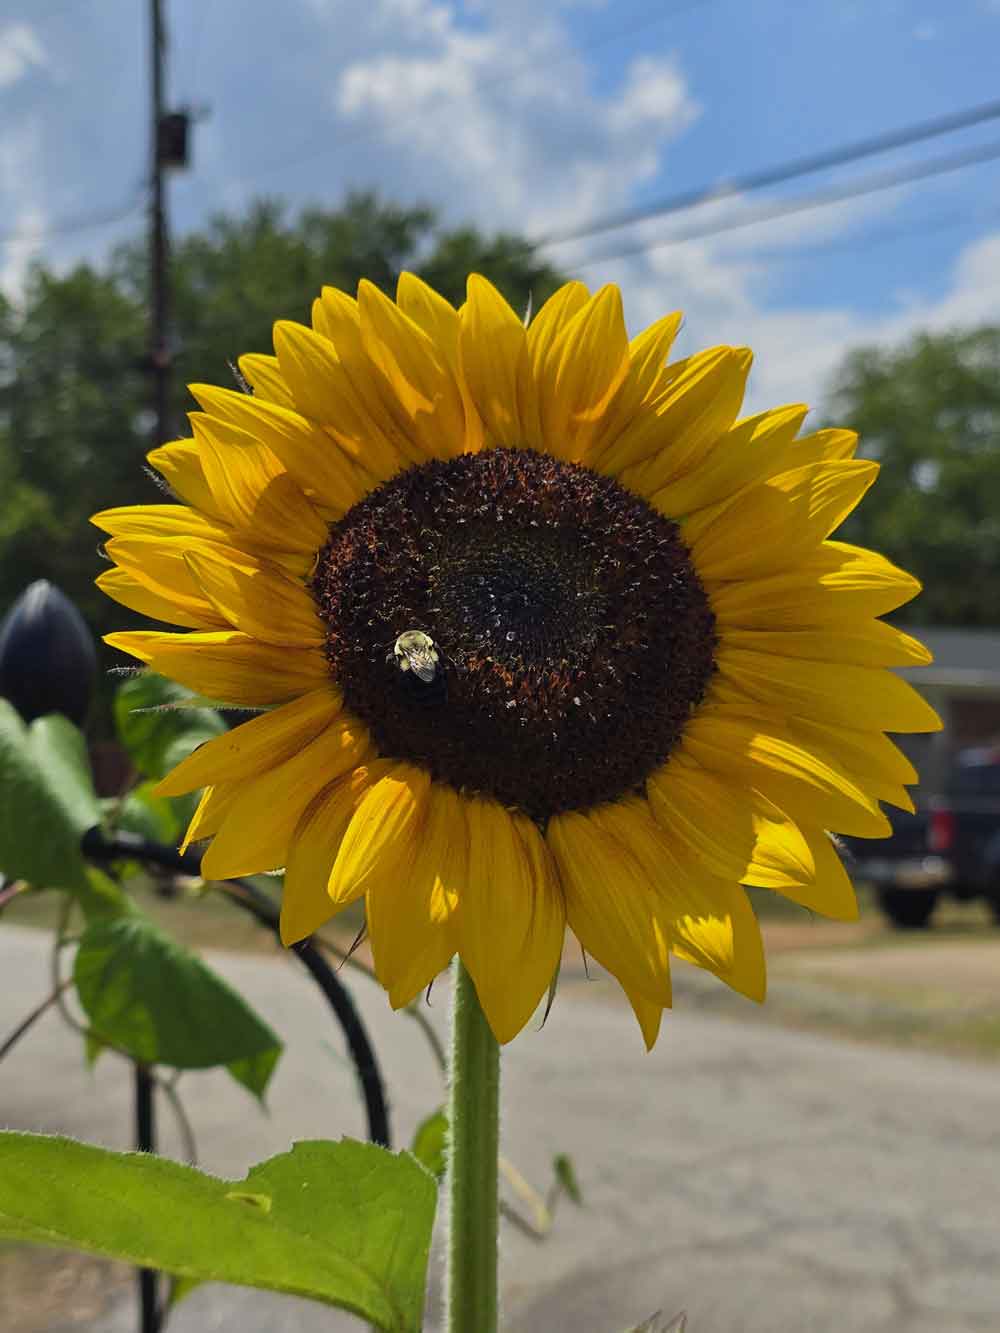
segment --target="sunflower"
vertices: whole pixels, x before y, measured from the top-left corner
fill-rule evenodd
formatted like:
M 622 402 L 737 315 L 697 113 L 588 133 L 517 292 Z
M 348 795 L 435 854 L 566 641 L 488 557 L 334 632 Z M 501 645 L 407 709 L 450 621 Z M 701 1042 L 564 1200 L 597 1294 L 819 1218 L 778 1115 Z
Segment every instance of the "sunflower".
M 148 459 L 181 502 L 114 509 L 95 516 L 114 566 L 97 581 L 119 603 L 187 632 L 119 632 L 106 641 L 208 699 L 261 714 L 195 750 L 158 787 L 166 796 L 204 789 L 186 839 L 209 839 L 203 874 L 217 879 L 284 867 L 281 936 L 291 944 L 363 897 L 375 969 L 395 1008 L 411 1002 L 458 953 L 498 1040 L 508 1041 L 525 1025 L 557 975 L 566 931 L 622 984 L 650 1048 L 671 998 L 670 954 L 710 970 L 740 993 L 762 1000 L 766 970 L 758 925 L 743 886 L 763 886 L 833 918 L 856 915 L 853 891 L 827 830 L 878 838 L 891 831 L 880 800 L 908 809 L 915 770 L 884 733 L 937 729 L 938 717 L 909 684 L 884 668 L 929 662 L 922 644 L 878 619 L 920 590 L 916 580 L 876 554 L 829 538 L 876 478 L 877 464 L 854 458 L 856 435 L 833 428 L 799 436 L 807 407 L 795 404 L 738 420 L 751 353 L 722 346 L 667 364 L 681 316 L 669 315 L 629 341 L 618 288 L 565 284 L 526 326 L 491 284 L 474 275 L 458 311 L 412 274 L 401 276 L 395 302 L 365 281 L 355 299 L 328 287 L 314 304 L 312 326 L 275 324 L 275 356 L 247 355 L 238 363 L 252 394 L 195 384 L 192 436 L 153 450 Z

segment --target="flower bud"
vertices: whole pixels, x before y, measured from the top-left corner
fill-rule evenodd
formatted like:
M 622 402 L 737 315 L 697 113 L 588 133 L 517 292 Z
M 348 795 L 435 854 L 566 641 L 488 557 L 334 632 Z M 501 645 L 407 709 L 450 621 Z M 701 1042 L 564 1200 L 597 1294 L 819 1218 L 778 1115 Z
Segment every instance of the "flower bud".
M 95 681 L 97 662 L 93 638 L 77 608 L 61 591 L 46 580 L 37 580 L 28 587 L 14 603 L 0 625 L 0 695 L 9 700 L 27 722 L 48 713 L 61 713 L 77 725 L 82 725 L 88 710 Z

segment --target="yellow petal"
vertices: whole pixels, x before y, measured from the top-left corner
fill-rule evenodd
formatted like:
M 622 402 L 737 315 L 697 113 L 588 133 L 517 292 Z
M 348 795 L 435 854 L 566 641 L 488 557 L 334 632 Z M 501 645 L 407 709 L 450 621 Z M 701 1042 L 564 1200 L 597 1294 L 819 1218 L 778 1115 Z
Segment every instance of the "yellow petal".
M 214 631 L 182 635 L 147 631 L 136 631 L 105 636 L 106 643 L 145 662 L 155 671 L 177 681 L 208 699 L 235 707 L 263 707 L 287 701 L 329 682 L 329 670 L 323 653 L 318 649 L 302 649 L 292 652 L 258 642 L 239 632 Z
M 102 511 L 92 516 L 89 522 L 110 535 L 163 540 L 179 538 L 185 541 L 197 540 L 232 545 L 234 530 L 227 525 L 209 520 L 205 516 L 189 506 L 171 503 L 167 504 L 126 506 Z
M 751 359 L 747 349 L 720 347 L 707 350 L 671 366 L 665 376 L 665 386 L 658 397 L 597 461 L 596 466 L 601 473 L 619 477 L 622 483 L 644 496 L 652 495 L 674 477 L 691 468 L 732 424 L 739 411 Z
M 920 592 L 920 582 L 875 552 L 829 540 L 788 569 L 760 578 L 749 578 L 715 586 L 710 594 L 718 625 L 758 629 L 798 629 L 816 626 L 849 625 L 866 616 L 877 616 L 892 611 Z
M 291 758 L 329 726 L 342 710 L 342 698 L 331 684 L 303 695 L 292 702 L 243 723 L 201 745 L 162 779 L 155 789 L 155 795 L 166 797 L 176 796 L 209 785 L 246 780 Z
M 290 758 L 243 784 L 201 865 L 205 876 L 220 879 L 272 870 L 286 863 L 289 845 L 300 816 L 316 794 L 332 780 L 363 761 L 370 747 L 366 728 L 352 718 L 337 718 L 319 735 Z
M 664 1008 L 661 1004 L 649 1001 L 632 987 L 620 983 L 629 1001 L 640 1027 L 647 1051 L 652 1051 L 659 1034 Z
M 639 419 L 649 419 L 653 414 L 650 406 L 667 385 L 669 373 L 665 367 L 666 360 L 682 321 L 680 311 L 663 317 L 629 342 L 629 363 L 627 372 L 606 412 L 594 422 L 581 444 L 580 461 L 590 468 L 625 431 L 632 431 Z
M 853 510 L 878 475 L 878 464 L 856 460 L 808 465 L 779 474 L 762 485 L 748 487 L 737 493 L 718 516 L 694 537 L 688 524 L 683 528 L 701 578 L 713 580 L 762 578 L 770 574 L 785 572 L 795 561 L 811 553 Z M 760 540 L 762 532 L 767 534 L 767 541 Z
M 325 639 L 325 628 L 318 615 L 312 598 L 305 588 L 289 579 L 273 567 L 248 555 L 201 548 L 187 553 L 186 562 L 196 586 L 231 626 L 267 643 L 300 647 L 321 645 Z
M 333 916 L 345 904 L 332 901 L 327 885 L 345 832 L 361 801 L 373 784 L 391 772 L 395 766 L 391 760 L 376 760 L 354 768 L 350 773 L 327 786 L 313 799 L 302 814 L 291 838 L 284 877 L 280 924 L 282 943 L 287 946 L 310 935 Z
M 758 798 L 754 816 L 757 838 L 752 862 L 744 878 L 745 883 L 775 891 L 809 909 L 838 920 L 855 920 L 859 913 L 852 884 L 830 837 L 821 828 L 796 823 L 771 802 Z
M 147 456 L 150 465 L 161 474 L 173 492 L 207 519 L 225 523 L 224 516 L 212 493 L 204 471 L 202 460 L 197 444 L 192 440 L 179 440 L 150 451 Z
M 469 880 L 469 839 L 464 815 L 465 799 L 452 789 L 435 783 L 429 788 L 424 819 L 405 875 L 381 878 L 369 888 L 365 902 L 375 971 L 388 992 L 391 1006 L 397 1009 L 411 1002 L 449 962 L 458 945 L 456 917 L 465 907 L 461 899 Z
M 438 352 L 431 340 L 418 326 L 372 283 L 362 279 L 358 291 L 362 343 L 372 363 L 384 377 L 391 391 L 385 400 L 409 438 L 420 444 L 423 457 L 454 457 L 465 449 L 465 411 L 458 386 L 446 361 Z
M 793 440 L 809 409 L 803 404 L 793 404 L 741 420 L 725 432 L 696 469 L 686 471 L 651 496 L 651 502 L 662 512 L 670 516 L 681 516 L 725 500 L 747 485 L 762 482 L 764 472 L 771 476 L 770 460 L 775 456 L 787 458 L 786 444 Z
M 675 753 L 669 761 L 647 779 L 647 795 L 652 815 L 677 853 L 689 861 L 693 856 L 710 874 L 739 880 L 751 857 L 755 834 L 749 805 L 731 785 L 687 759 L 683 753 Z
M 190 391 L 206 411 L 229 422 L 252 436 L 271 451 L 305 493 L 313 498 L 326 517 L 339 517 L 364 496 L 367 487 L 348 458 L 327 434 L 298 413 L 281 406 L 258 400 L 252 396 L 202 384 L 189 385 Z
M 724 679 L 729 678 L 743 693 L 768 705 L 781 707 L 787 712 L 859 729 L 917 732 L 940 730 L 942 725 L 938 715 L 910 684 L 890 672 L 843 662 L 825 662 L 729 647 L 727 642 L 716 652 L 716 666 Z
M 412 273 L 404 272 L 398 277 L 396 302 L 399 308 L 423 330 L 444 359 L 459 388 L 465 416 L 465 447 L 468 452 L 477 452 L 483 444 L 483 427 L 469 390 L 460 372 L 459 343 L 461 320 L 458 312 L 426 283 Z
M 537 400 L 530 364 L 526 332 L 521 321 L 496 289 L 480 275 L 471 275 L 468 281 L 468 299 L 464 309 L 460 339 L 460 364 L 474 404 L 490 438 L 499 446 L 544 448 Z
M 580 456 L 592 434 L 602 420 L 629 369 L 629 354 L 620 291 L 615 285 L 607 285 L 591 298 L 563 327 L 548 350 L 537 382 L 542 431 L 546 449 L 559 457 L 573 459 Z
M 759 791 L 796 819 L 864 837 L 886 837 L 892 828 L 873 797 L 843 773 L 773 727 L 768 732 L 767 723 L 703 710 L 692 717 L 684 732 L 683 748 L 699 764 L 723 778 Z
M 652 398 L 661 382 L 666 361 L 682 322 L 681 312 L 672 312 L 657 321 L 630 341 L 629 348 L 631 364 L 629 381 L 635 401 L 644 402 Z
M 165 539 L 153 537 L 119 537 L 107 542 L 106 552 L 118 565 L 158 597 L 173 603 L 177 609 L 185 614 L 186 620 L 174 622 L 180 624 L 191 622 L 191 627 L 205 629 L 230 629 L 224 616 L 215 608 L 194 579 L 185 561 L 186 549 L 203 547 L 198 539 L 179 540 L 175 538 Z
M 536 826 L 523 816 L 511 814 L 495 801 L 467 798 L 464 808 L 469 830 L 469 866 L 459 914 L 459 950 L 494 1035 L 502 1044 L 513 1038 L 529 1020 L 548 989 L 557 970 L 565 929 L 565 910 L 550 855 Z
M 911 784 L 919 781 L 919 775 L 911 762 L 891 740 L 879 731 L 867 731 L 821 721 L 815 718 L 798 716 L 785 721 L 790 733 L 804 746 L 815 749 L 819 754 L 830 756 L 832 762 L 857 775 L 859 781 L 875 780 L 885 784 Z
M 279 321 L 274 328 L 275 345 L 283 374 L 292 389 L 297 410 L 330 433 L 352 461 L 359 464 L 380 481 L 392 477 L 409 462 L 419 461 L 419 452 L 402 439 L 374 391 L 371 367 L 360 346 L 360 330 L 351 329 L 352 343 L 344 335 L 335 342 L 291 321 Z
M 328 891 L 334 903 L 343 904 L 356 900 L 371 890 L 406 882 L 419 844 L 429 802 L 430 778 L 425 771 L 409 764 L 400 764 L 391 774 L 384 777 L 367 792 L 346 832 L 328 882 Z
M 460 323 L 458 313 L 454 307 L 418 276 L 410 272 L 402 272 L 397 283 L 396 304 L 428 337 L 446 359 L 453 372 L 457 372 Z
M 204 470 L 215 504 L 228 523 L 251 534 L 254 542 L 282 550 L 312 553 L 322 548 L 328 537 L 327 526 L 273 452 L 246 432 L 228 422 L 193 412 L 190 417 L 199 447 Z
M 238 358 L 238 365 L 241 373 L 253 389 L 253 397 L 290 409 L 295 407 L 294 399 L 288 385 L 281 374 L 277 357 L 259 354 L 246 354 Z
M 408 426 L 405 413 L 401 413 L 392 387 L 372 358 L 364 336 L 359 302 L 341 291 L 325 285 L 320 302 L 314 305 L 314 324 L 326 329 L 326 337 L 310 343 L 308 337 L 295 346 L 299 334 L 313 335 L 295 325 L 276 326 L 284 329 L 290 358 L 307 357 L 314 369 L 321 369 L 325 378 L 321 387 L 336 394 L 340 406 L 336 416 L 319 418 L 349 453 L 360 448 L 359 460 L 371 472 L 382 478 L 384 468 L 391 466 L 388 477 L 408 462 L 420 463 L 427 457 L 423 445 Z M 365 460 L 372 454 L 372 467 Z M 280 358 L 287 354 L 279 347 Z M 316 320 L 321 309 L 322 320 Z
M 710 875 L 694 861 L 684 862 L 654 820 L 644 800 L 630 798 L 595 809 L 594 818 L 607 834 L 631 852 L 660 904 L 660 919 L 668 928 L 670 949 L 680 957 L 710 971 L 742 993 L 759 1000 L 763 999 L 766 983 L 763 950 L 756 921 L 743 891 L 732 881 Z
M 592 811 L 585 814 L 570 812 L 550 819 L 545 839 L 555 859 L 566 900 L 567 923 L 586 950 L 607 970 L 646 999 L 665 1007 L 671 1003 L 668 932 L 659 915 L 659 901 L 651 884 L 631 853 L 630 846 L 613 838 L 595 821 Z
M 543 304 L 528 326 L 527 335 L 527 345 L 533 371 L 537 380 L 541 372 L 550 349 L 562 330 L 589 301 L 590 293 L 583 282 L 572 281 L 564 284 Z
M 870 619 L 833 627 L 805 630 L 784 630 L 779 628 L 764 630 L 733 629 L 726 632 L 725 641 L 727 647 L 761 653 L 820 661 L 835 661 L 876 668 L 911 665 L 926 665 L 933 660 L 932 655 L 917 639 L 881 621 Z
M 901 784 L 915 780 L 914 771 L 892 743 L 876 730 L 863 731 L 802 716 L 794 702 L 777 693 L 767 705 L 733 685 L 729 677 L 717 674 L 712 681 L 712 707 L 728 716 L 755 722 L 763 732 L 784 737 L 848 779 L 874 801 L 886 801 L 909 811 L 913 810 L 912 800 Z
M 172 625 L 195 629 L 213 629 L 225 626 L 225 621 L 203 597 L 189 602 L 184 598 L 182 606 L 173 589 L 169 596 L 154 590 L 120 567 L 103 572 L 96 580 L 96 585 L 115 601 L 141 614 Z
M 218 787 L 207 787 L 203 793 L 189 824 L 179 849 L 182 855 L 186 852 L 192 842 L 199 841 L 215 834 L 221 826 L 233 805 L 242 785 L 237 783 Z

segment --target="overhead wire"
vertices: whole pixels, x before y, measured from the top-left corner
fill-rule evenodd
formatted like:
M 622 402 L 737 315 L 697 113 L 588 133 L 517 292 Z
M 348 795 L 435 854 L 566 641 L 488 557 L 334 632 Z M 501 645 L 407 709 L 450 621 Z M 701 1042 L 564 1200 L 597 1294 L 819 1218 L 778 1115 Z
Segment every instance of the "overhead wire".
M 941 116 L 918 122 L 750 172 L 678 192 L 641 206 L 609 213 L 573 227 L 533 238 L 532 247 L 551 246 L 584 239 L 657 217 L 691 209 L 731 195 L 742 195 L 877 155 L 923 142 L 1000 118 L 1000 98 Z
M 50 238 L 111 225 L 135 215 L 144 203 L 145 187 L 132 194 L 130 201 L 112 210 L 103 210 L 93 213 L 67 217 L 34 229 L 15 229 L 0 233 L 0 247 L 46 240 Z
M 595 265 L 646 254 L 674 245 L 678 245 L 789 216 L 937 176 L 1000 158 L 1000 139 L 987 144 L 918 163 L 877 173 L 855 182 L 849 182 L 769 206 L 765 205 L 739 214 L 687 229 L 653 241 L 646 240 L 586 257 L 566 266 L 576 271 Z

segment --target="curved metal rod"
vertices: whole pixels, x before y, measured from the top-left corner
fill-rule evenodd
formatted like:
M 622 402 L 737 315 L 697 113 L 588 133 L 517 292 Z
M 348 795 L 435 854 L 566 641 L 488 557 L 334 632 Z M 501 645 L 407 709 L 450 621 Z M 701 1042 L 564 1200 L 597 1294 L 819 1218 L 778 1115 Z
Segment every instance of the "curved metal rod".
M 294 945 L 291 949 L 321 989 L 342 1027 L 363 1093 L 370 1140 L 387 1148 L 391 1146 L 389 1122 L 383 1082 L 375 1053 L 350 993 L 312 940 L 308 938 Z M 83 834 L 81 845 L 85 857 L 99 864 L 125 858 L 138 860 L 195 877 L 201 877 L 199 856 L 125 832 L 107 836 L 97 826 Z M 268 896 L 246 879 L 218 881 L 227 897 L 252 915 L 280 938 L 278 909 Z

